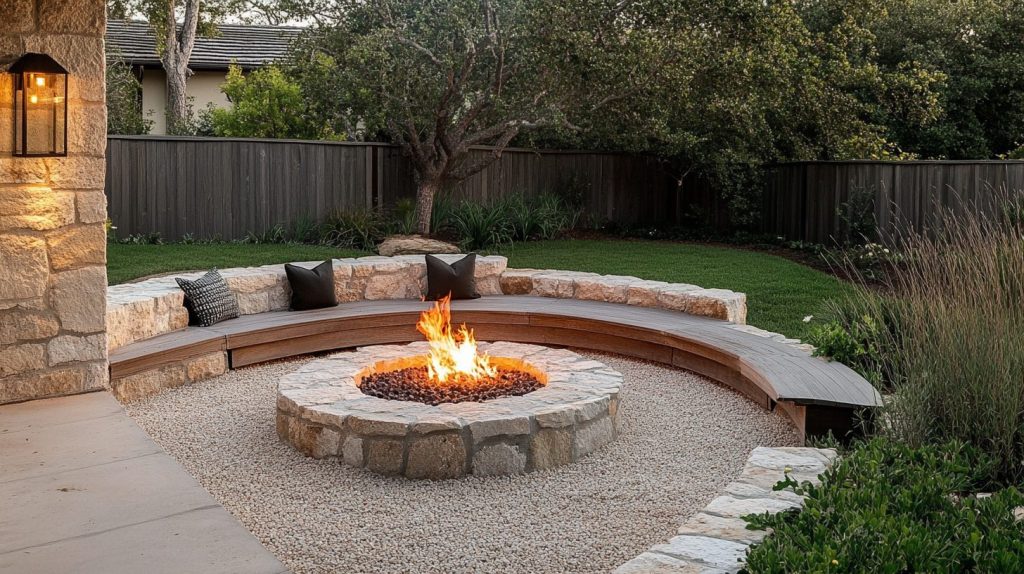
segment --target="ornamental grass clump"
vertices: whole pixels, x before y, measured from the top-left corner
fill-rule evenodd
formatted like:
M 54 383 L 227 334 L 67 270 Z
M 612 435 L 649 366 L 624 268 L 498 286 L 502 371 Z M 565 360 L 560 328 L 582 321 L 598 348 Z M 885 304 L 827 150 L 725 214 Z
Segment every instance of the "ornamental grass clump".
M 878 430 L 914 446 L 958 439 L 983 449 L 1000 461 L 996 471 L 1000 480 L 1016 483 L 1024 479 L 1024 227 L 1019 220 L 1005 217 L 989 218 L 970 212 L 948 213 L 930 234 L 910 233 L 897 238 L 893 247 L 905 256 L 887 275 L 881 289 L 861 286 L 849 298 L 833 303 L 834 316 L 854 341 L 844 345 L 829 343 L 856 356 L 848 361 L 889 395 Z

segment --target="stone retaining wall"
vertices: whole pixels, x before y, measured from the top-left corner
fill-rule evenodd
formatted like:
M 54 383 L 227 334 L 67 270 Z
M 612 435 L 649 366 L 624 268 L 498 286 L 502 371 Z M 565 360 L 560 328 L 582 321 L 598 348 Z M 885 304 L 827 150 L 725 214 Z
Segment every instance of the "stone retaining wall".
M 748 529 L 742 516 L 750 514 L 773 513 L 802 507 L 803 496 L 787 490 L 774 491 L 772 486 L 785 478 L 786 472 L 797 481 L 818 482 L 818 475 L 824 472 L 837 456 L 835 450 L 795 447 L 773 448 L 759 447 L 753 450 L 739 478 L 725 487 L 724 493 L 682 524 L 676 536 L 664 544 L 658 544 L 616 569 L 615 574 L 648 574 L 653 572 L 684 574 L 698 572 L 713 574 L 736 573 L 743 567 L 748 548 L 764 539 L 768 532 Z
M 720 289 L 705 289 L 696 286 L 644 280 L 635 277 L 553 270 L 507 269 L 507 259 L 500 256 L 477 257 L 476 277 L 478 290 L 482 295 L 528 295 L 614 302 L 680 311 L 745 324 L 746 302 L 744 294 Z M 186 327 L 189 319 L 183 305 L 183 295 L 173 277 L 197 278 L 203 273 L 183 273 L 176 275 L 109 287 L 107 291 L 107 342 L 111 350 L 142 340 Z M 376 256 L 334 260 L 336 294 L 341 302 L 366 300 L 419 299 L 426 293 L 426 268 L 422 254 L 391 257 Z M 220 271 L 237 296 L 242 315 L 288 309 L 290 290 L 282 264 L 258 267 L 228 269 Z M 449 262 L 460 259 L 463 255 L 438 255 Z M 311 268 L 320 262 L 298 263 Z

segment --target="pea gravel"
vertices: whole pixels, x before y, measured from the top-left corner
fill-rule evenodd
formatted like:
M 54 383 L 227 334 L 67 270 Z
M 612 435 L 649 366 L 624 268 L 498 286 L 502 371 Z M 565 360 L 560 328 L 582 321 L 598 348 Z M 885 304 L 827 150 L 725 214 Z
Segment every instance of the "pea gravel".
M 733 391 L 689 372 L 611 355 L 583 353 L 625 374 L 621 398 L 619 438 L 581 462 L 554 470 L 509 477 L 467 478 L 436 482 L 384 477 L 334 461 L 308 459 L 277 439 L 274 421 L 277 378 L 312 358 L 304 357 L 236 370 L 206 382 L 175 389 L 127 406 L 128 413 L 165 449 L 296 574 L 338 572 L 607 572 L 647 549 L 674 536 L 682 519 L 702 508 L 738 473 L 755 446 L 793 446 L 799 443 L 797 431 L 782 415 L 768 412 Z

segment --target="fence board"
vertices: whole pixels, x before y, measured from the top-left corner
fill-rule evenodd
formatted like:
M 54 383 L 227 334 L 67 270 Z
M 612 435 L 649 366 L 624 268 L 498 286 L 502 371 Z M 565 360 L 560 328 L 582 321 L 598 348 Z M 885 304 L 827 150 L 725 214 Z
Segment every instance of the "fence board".
M 874 216 L 882 240 L 908 229 L 927 231 L 934 228 L 946 210 L 961 211 L 972 208 L 988 215 L 996 214 L 1007 197 L 1024 193 L 1024 161 L 984 161 L 920 161 L 898 162 L 866 161 L 834 162 L 797 162 L 772 165 L 766 174 L 762 224 L 764 231 L 791 239 L 830 244 L 848 238 L 847 225 L 840 213 L 856 193 L 870 193 L 873 198 Z
M 412 165 L 399 148 L 388 144 L 159 136 L 110 136 L 108 140 L 106 189 L 110 214 L 121 235 L 157 233 L 173 241 L 187 234 L 200 238 L 236 239 L 302 218 L 322 219 L 334 211 L 348 211 L 390 206 L 400 199 L 415 197 Z M 486 169 L 449 189 L 452 197 L 484 201 L 512 193 L 531 195 L 565 190 L 571 185 L 579 186 L 588 214 L 598 219 L 610 219 L 623 224 L 673 225 L 686 210 L 685 204 L 721 210 L 709 187 L 696 182 L 682 190 L 655 158 L 626 154 L 508 149 Z M 469 162 L 484 160 L 493 150 L 481 148 L 472 150 Z

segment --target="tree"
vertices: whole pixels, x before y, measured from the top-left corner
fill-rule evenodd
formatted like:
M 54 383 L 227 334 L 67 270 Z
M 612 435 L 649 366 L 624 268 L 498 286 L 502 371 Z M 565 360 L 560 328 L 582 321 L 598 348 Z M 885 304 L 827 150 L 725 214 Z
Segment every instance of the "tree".
M 112 17 L 125 19 L 135 17 L 144 18 L 153 30 L 166 77 L 166 107 L 167 131 L 172 134 L 187 132 L 193 124 L 186 89 L 188 77 L 192 74 L 188 66 L 197 35 L 214 35 L 217 31 L 215 25 L 227 15 L 234 14 L 247 8 L 246 0 L 108 0 L 108 10 Z
M 573 111 L 585 109 L 592 113 L 626 95 L 639 75 L 627 73 L 631 60 L 617 57 L 642 34 L 626 34 L 627 21 L 618 17 L 616 5 L 602 0 L 581 0 L 584 9 L 570 9 L 569 2 L 539 2 L 527 0 L 354 0 L 344 3 L 335 20 L 318 28 L 296 58 L 298 62 L 330 62 L 337 109 L 346 110 L 366 134 L 380 133 L 400 145 L 411 160 L 417 181 L 417 216 L 419 233 L 429 233 L 434 198 L 444 186 L 475 174 L 497 158 L 521 132 L 543 128 L 565 131 L 579 130 L 569 119 Z M 582 58 L 580 48 L 602 42 L 615 49 L 603 54 L 589 49 Z M 470 153 L 471 146 L 492 146 L 486 157 Z M 588 75 L 605 81 L 587 80 Z
M 107 134 L 139 135 L 149 133 L 152 122 L 144 118 L 139 102 L 141 83 L 128 65 L 113 57 L 106 67 Z
M 875 69 L 878 80 L 874 90 L 846 82 L 846 92 L 862 103 L 871 123 L 879 127 L 881 134 L 900 148 L 922 157 L 959 159 L 990 158 L 1014 150 L 1024 139 L 1024 45 L 1020 40 L 1024 24 L 1024 7 L 1019 0 L 966 0 L 954 2 L 939 0 L 801 0 L 798 7 L 809 29 L 820 36 L 834 38 L 833 45 L 841 47 L 839 39 L 847 38 L 845 58 L 860 70 Z
M 344 134 L 335 134 L 329 126 L 321 125 L 307 114 L 306 105 L 299 85 L 290 79 L 276 65 L 268 65 L 245 75 L 238 66 L 231 66 L 225 82 L 221 88 L 232 104 L 230 108 L 217 108 L 210 111 L 212 128 L 216 136 L 229 137 L 285 138 L 308 139 L 344 139 Z

